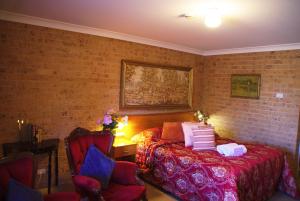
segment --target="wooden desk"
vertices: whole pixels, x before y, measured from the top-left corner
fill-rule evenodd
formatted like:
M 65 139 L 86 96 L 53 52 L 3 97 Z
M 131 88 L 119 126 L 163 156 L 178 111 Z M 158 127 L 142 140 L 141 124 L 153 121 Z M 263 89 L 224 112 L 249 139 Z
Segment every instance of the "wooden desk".
M 131 145 L 126 145 L 114 147 L 112 149 L 112 155 L 114 159 L 118 159 L 128 157 L 133 157 L 134 159 L 136 152 L 136 144 L 129 144 Z
M 135 161 L 136 147 L 137 145 L 130 141 L 121 137 L 116 137 L 111 152 L 112 159 L 113 158 L 117 160 L 126 160 L 134 162 Z
M 43 154 L 48 154 L 48 193 L 52 192 L 51 191 L 52 163 L 52 156 L 54 151 L 55 157 L 55 184 L 57 187 L 58 183 L 58 151 L 59 139 L 46 139 L 48 140 L 44 140 L 39 143 L 35 145 L 32 144 L 28 142 L 23 142 L 5 143 L 2 145 L 3 149 L 3 153 L 5 157 L 12 153 L 24 152 L 29 151 L 27 152 L 31 152 L 36 155 Z

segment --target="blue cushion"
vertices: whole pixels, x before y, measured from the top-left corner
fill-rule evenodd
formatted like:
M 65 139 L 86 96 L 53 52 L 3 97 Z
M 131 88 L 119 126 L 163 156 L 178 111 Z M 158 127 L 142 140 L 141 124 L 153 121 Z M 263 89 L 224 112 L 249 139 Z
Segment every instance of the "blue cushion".
M 8 191 L 6 195 L 6 201 L 43 201 L 43 197 L 41 193 L 40 192 L 30 188 L 13 179 L 10 179 L 8 185 Z
M 114 168 L 115 166 L 115 162 L 100 151 L 93 145 L 92 144 L 89 148 L 85 157 L 84 162 L 80 169 L 80 175 L 92 177 L 97 179 L 101 181 L 101 184 L 103 188 L 107 188 L 111 176 Z

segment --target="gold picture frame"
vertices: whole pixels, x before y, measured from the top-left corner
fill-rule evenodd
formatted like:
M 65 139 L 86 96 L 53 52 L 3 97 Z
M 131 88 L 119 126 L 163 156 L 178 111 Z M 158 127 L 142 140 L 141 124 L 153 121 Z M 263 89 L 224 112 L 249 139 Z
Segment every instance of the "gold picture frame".
M 191 109 L 192 105 L 193 77 L 193 69 L 190 67 L 182 67 L 176 66 L 162 65 L 126 60 L 121 60 L 121 72 L 120 95 L 120 109 L 154 109 Z
M 261 76 L 260 74 L 232 74 L 231 77 L 231 97 L 245 98 L 254 99 L 259 99 L 260 94 Z

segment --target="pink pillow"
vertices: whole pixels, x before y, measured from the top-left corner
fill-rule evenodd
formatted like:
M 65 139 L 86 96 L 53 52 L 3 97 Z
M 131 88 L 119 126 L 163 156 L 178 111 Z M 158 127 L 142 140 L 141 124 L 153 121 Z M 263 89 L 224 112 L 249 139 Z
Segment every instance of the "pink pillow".
M 183 122 L 182 125 L 182 127 L 184 135 L 185 147 L 192 146 L 193 144 L 193 139 L 192 141 L 193 134 L 192 129 L 196 129 L 204 125 L 203 123 L 195 122 Z
M 161 139 L 168 140 L 184 141 L 184 135 L 182 129 L 181 122 L 164 122 L 163 127 L 163 129 Z
M 214 131 L 213 127 L 209 126 L 204 126 L 206 127 L 200 127 L 196 129 L 192 129 L 193 137 L 192 136 L 193 142 L 193 150 L 215 150 L 216 147 L 215 142 L 215 138 Z

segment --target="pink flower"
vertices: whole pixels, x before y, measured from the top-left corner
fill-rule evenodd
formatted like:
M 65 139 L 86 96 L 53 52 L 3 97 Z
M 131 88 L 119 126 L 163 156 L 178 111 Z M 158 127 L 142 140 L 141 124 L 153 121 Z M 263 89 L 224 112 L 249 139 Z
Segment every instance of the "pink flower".
M 96 124 L 98 125 L 102 124 L 102 120 L 101 119 L 97 119 Z
M 105 114 L 107 115 L 104 115 L 103 123 L 104 125 L 108 125 L 112 123 L 112 119 L 111 115 Z
M 122 117 L 121 120 L 124 124 L 128 124 L 128 116 L 126 115 Z

